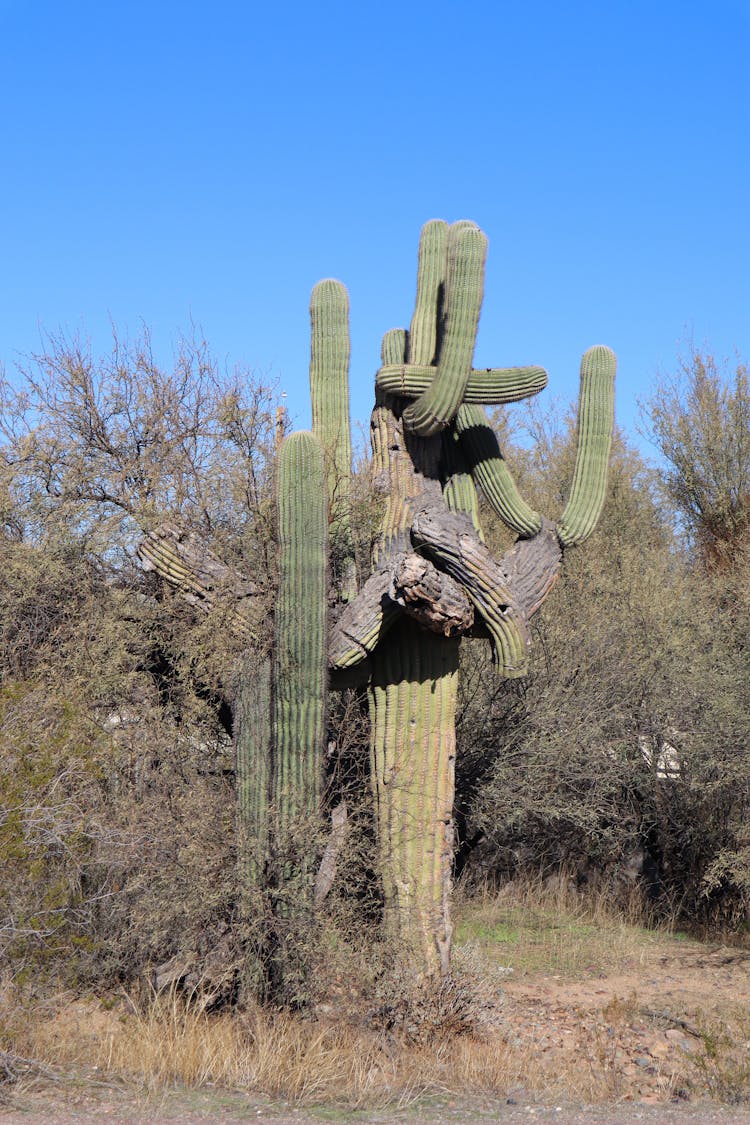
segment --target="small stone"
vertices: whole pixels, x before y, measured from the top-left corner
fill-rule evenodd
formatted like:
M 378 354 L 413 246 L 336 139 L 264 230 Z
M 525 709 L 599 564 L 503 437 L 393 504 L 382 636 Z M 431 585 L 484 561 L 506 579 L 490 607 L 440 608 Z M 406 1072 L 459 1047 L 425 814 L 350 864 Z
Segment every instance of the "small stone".
M 674 1028 L 670 1028 L 665 1032 L 665 1036 L 671 1044 L 678 1047 L 682 1050 L 691 1053 L 695 1052 L 698 1046 L 695 1040 L 690 1038 L 680 1030 Z

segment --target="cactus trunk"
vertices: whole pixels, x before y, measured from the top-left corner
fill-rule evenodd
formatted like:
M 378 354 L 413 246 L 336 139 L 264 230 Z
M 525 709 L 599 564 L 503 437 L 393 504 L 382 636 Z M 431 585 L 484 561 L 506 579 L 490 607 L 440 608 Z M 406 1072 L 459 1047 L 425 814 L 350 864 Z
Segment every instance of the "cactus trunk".
M 386 932 L 397 943 L 400 958 L 421 976 L 438 979 L 448 971 L 451 944 L 450 893 L 453 856 L 453 810 L 455 766 L 455 721 L 458 667 L 458 638 L 439 643 L 416 624 L 404 620 L 375 652 L 369 696 L 371 721 L 371 761 L 385 906 Z
M 313 932 L 313 899 L 325 740 L 327 668 L 328 511 L 324 462 L 321 445 L 311 432 L 299 432 L 286 437 L 278 452 L 277 493 L 279 549 L 279 583 L 275 613 L 272 800 L 273 806 L 273 883 L 275 928 L 271 986 L 277 998 L 296 1007 L 307 1000 L 307 976 Z

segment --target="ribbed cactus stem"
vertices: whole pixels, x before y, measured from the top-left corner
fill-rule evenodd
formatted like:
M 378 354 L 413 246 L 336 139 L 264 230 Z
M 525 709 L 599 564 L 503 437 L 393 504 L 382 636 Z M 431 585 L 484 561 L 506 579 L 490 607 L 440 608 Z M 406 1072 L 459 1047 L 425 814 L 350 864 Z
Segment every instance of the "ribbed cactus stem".
M 440 322 L 443 304 L 447 265 L 447 253 L 449 229 L 447 223 L 441 220 L 431 220 L 422 227 L 418 251 L 417 284 L 417 296 L 409 334 L 409 362 L 421 365 L 434 364 L 438 342 Z M 403 351 L 400 358 L 383 359 L 384 363 L 404 363 Z
M 496 435 L 489 424 L 484 410 L 481 406 L 464 403 L 460 406 L 456 416 L 455 427 L 464 453 L 474 479 L 481 489 L 487 500 L 506 525 L 523 537 L 531 537 L 540 531 L 542 524 L 541 516 L 526 503 L 521 496 L 500 450 Z
M 242 889 L 259 886 L 259 878 L 267 857 L 271 751 L 271 660 L 252 657 L 243 661 L 238 673 L 233 705 L 238 825 L 238 859 Z
M 472 225 L 462 225 L 450 239 L 446 283 L 446 309 L 436 371 L 430 387 L 404 411 L 403 417 L 406 428 L 422 436 L 436 435 L 449 424 L 463 398 L 472 368 L 472 361 L 483 294 L 487 240 L 483 233 Z
M 490 405 L 498 405 L 522 400 L 537 394 L 547 386 L 548 378 L 546 369 L 536 366 L 483 369 L 472 369 L 464 393 L 463 402 Z M 382 391 L 409 399 L 418 398 L 429 389 L 435 374 L 435 366 L 398 363 L 381 367 L 376 376 L 376 387 Z
M 592 533 L 598 521 L 605 499 L 614 414 L 614 384 L 616 369 L 616 357 L 608 347 L 596 346 L 587 351 L 582 358 L 580 374 L 580 392 L 578 412 L 578 439 L 576 459 L 570 497 L 557 527 L 558 536 L 564 547 L 580 544 Z
M 317 816 L 320 800 L 325 739 L 327 664 L 327 531 L 328 521 L 324 459 L 320 444 L 311 432 L 296 432 L 285 439 L 278 452 L 277 493 L 279 551 L 279 584 L 275 614 L 274 677 L 274 762 L 273 797 L 281 841 L 297 820 Z
M 310 380 L 313 432 L 319 439 L 324 451 L 329 499 L 331 552 L 334 569 L 334 580 L 344 600 L 349 600 L 356 592 L 353 540 L 351 526 L 351 465 L 352 455 L 349 407 L 349 371 L 350 353 L 348 293 L 339 281 L 327 279 L 317 283 L 313 289 L 310 302 L 311 336 Z
M 466 513 L 471 520 L 475 530 L 483 542 L 484 538 L 480 522 L 477 491 L 468 466 L 459 445 L 459 440 L 454 424 L 442 433 L 443 445 L 442 462 L 444 466 L 443 497 L 449 510 Z
M 453 845 L 453 807 L 455 756 L 455 718 L 458 665 L 458 639 L 436 641 L 405 620 L 375 653 L 370 693 L 372 769 L 385 901 L 386 924 L 399 949 L 399 955 L 422 975 L 437 979 L 448 970 L 452 929 L 449 910 Z

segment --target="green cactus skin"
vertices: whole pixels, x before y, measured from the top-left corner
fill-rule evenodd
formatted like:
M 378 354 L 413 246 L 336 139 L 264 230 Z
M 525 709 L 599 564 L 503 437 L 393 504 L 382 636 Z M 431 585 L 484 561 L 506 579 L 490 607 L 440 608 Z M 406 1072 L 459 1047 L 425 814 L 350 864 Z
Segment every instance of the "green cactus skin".
M 316 817 L 319 811 L 325 738 L 327 669 L 327 589 L 328 583 L 326 478 L 322 448 L 313 434 L 303 431 L 288 436 L 279 447 L 277 473 L 277 499 L 279 547 L 279 584 L 275 614 L 273 735 L 274 739 L 273 798 L 279 836 L 281 840 L 297 818 Z
M 458 230 L 449 232 L 448 260 L 446 282 L 446 312 L 439 342 L 439 354 L 435 375 L 429 388 L 403 411 L 404 424 L 407 429 L 424 437 L 436 435 L 450 423 L 461 401 L 472 370 L 472 360 L 483 294 L 487 240 L 483 233 L 472 225 L 460 224 Z M 412 326 L 409 361 L 419 362 L 424 351 L 418 352 L 414 345 L 415 330 Z
M 455 427 L 464 453 L 474 479 L 490 504 L 507 526 L 525 538 L 534 537 L 542 528 L 542 518 L 521 497 L 500 450 L 496 435 L 488 423 L 484 409 L 480 406 L 465 404 L 460 406 L 456 416 Z
M 570 497 L 557 527 L 557 534 L 564 548 L 585 542 L 594 529 L 600 516 L 605 498 L 614 416 L 614 384 L 616 369 L 616 357 L 608 347 L 596 346 L 589 349 L 582 358 L 580 373 L 580 392 L 578 412 L 578 442 L 576 460 Z
M 417 297 L 408 340 L 409 362 L 422 365 L 431 365 L 435 363 L 439 336 L 439 322 L 442 311 L 442 291 L 445 284 L 446 276 L 449 229 L 448 224 L 441 220 L 432 220 L 424 225 L 421 232 L 418 252 Z M 405 363 L 405 351 L 398 352 L 395 347 L 389 354 L 394 358 L 387 358 L 383 348 L 383 363 Z
M 546 369 L 536 366 L 487 369 L 472 369 L 463 396 L 463 402 L 490 405 L 498 405 L 522 400 L 537 394 L 547 386 L 548 378 Z M 376 375 L 376 387 L 386 393 L 410 399 L 418 398 L 428 390 L 434 378 L 435 368 L 430 365 L 402 364 L 383 365 Z
M 411 622 L 401 621 L 374 655 L 372 678 L 369 690 L 371 721 L 371 761 L 385 902 L 385 924 L 402 957 L 421 976 L 437 979 L 448 971 L 452 929 L 449 906 L 453 852 L 453 808 L 455 755 L 455 720 L 458 667 L 458 639 L 443 639 L 437 643 Z
M 238 856 L 242 886 L 257 887 L 267 858 L 271 749 L 271 665 L 269 659 L 258 662 L 245 660 L 239 671 L 234 699 L 234 735 L 238 816 Z
M 394 330 L 384 337 L 371 426 L 374 487 L 386 498 L 383 520 L 374 553 L 376 570 L 357 598 L 339 617 L 331 656 L 334 667 L 370 666 L 371 769 L 386 920 L 402 960 L 414 966 L 418 978 L 436 980 L 448 970 L 451 936 L 449 893 L 452 843 L 458 638 L 437 637 L 406 617 L 393 615 L 388 604 L 389 566 L 396 565 L 400 552 L 419 551 L 460 586 L 473 604 L 493 643 L 493 655 L 501 675 L 514 676 L 525 672 L 530 636 L 527 622 L 552 587 L 559 569 L 562 548 L 553 527 L 521 500 L 489 428 L 481 404 L 516 400 L 543 389 L 547 375 L 541 367 L 472 371 L 471 363 L 482 295 L 485 239 L 473 224 L 432 221 L 423 228 L 420 244 L 415 309 L 409 332 Z M 499 564 L 483 544 L 477 518 L 476 484 L 484 490 L 504 520 L 522 536 Z M 582 432 L 589 462 L 596 442 L 591 439 L 591 395 L 584 392 Z M 575 513 L 581 486 L 590 491 L 589 475 L 582 470 L 568 509 Z
M 444 474 L 443 497 L 449 510 L 462 512 L 468 515 L 481 541 L 485 541 L 480 522 L 478 497 L 474 482 L 460 447 L 454 423 L 442 433 Z
M 350 351 L 349 324 L 349 301 L 346 289 L 338 280 L 326 279 L 316 284 L 312 291 L 310 304 L 311 338 L 310 382 L 313 432 L 321 442 L 325 454 L 330 514 L 330 550 L 334 573 L 334 582 L 343 600 L 348 602 L 356 593 L 356 576 L 350 515 L 351 471 L 352 452 L 349 407 L 349 373 Z
M 386 924 L 405 961 L 426 977 L 437 979 L 447 971 L 451 939 L 449 900 L 452 848 L 458 639 L 437 639 L 410 621 L 401 620 L 380 640 L 371 657 L 372 677 L 368 696 L 371 727 L 371 770 Z M 386 507 L 375 560 L 387 559 L 394 550 L 411 549 L 410 533 L 416 509 L 432 496 L 441 502 L 440 462 L 445 435 L 423 437 L 408 431 L 402 411 L 403 401 L 378 389 L 372 425 L 374 479 L 386 490 Z M 427 364 L 437 351 L 442 288 L 445 276 L 448 229 L 445 223 L 431 222 L 424 227 L 420 242 L 416 303 L 408 338 L 401 329 L 386 333 L 382 346 L 382 364 L 403 365 L 408 347 L 413 362 Z

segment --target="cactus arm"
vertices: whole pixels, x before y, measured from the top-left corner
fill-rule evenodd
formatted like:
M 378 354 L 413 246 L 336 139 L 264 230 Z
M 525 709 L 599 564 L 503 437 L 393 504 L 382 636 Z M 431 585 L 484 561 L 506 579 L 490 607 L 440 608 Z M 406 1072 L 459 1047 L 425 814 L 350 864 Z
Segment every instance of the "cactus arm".
M 540 531 L 542 526 L 541 516 L 524 501 L 517 488 L 500 450 L 496 435 L 488 423 L 484 409 L 477 405 L 462 404 L 457 413 L 455 424 L 461 447 L 469 464 L 473 478 L 480 487 L 489 503 L 506 525 L 523 537 L 532 537 Z
M 367 581 L 354 601 L 346 605 L 331 630 L 328 653 L 329 665 L 336 671 L 352 668 L 366 659 L 384 639 L 387 632 L 403 612 L 417 620 L 430 630 L 443 636 L 451 636 L 468 632 L 473 624 L 474 616 L 471 603 L 461 585 L 448 574 L 438 569 L 427 559 L 412 552 L 394 552 L 388 559 Z
M 154 572 L 178 593 L 187 603 L 204 612 L 210 612 L 225 598 L 229 625 L 236 635 L 250 641 L 257 641 L 262 634 L 266 609 L 260 588 L 246 577 L 220 560 L 196 534 L 166 521 L 148 533 L 138 545 L 137 553 L 145 570 Z
M 444 507 L 427 506 L 416 514 L 412 527 L 412 538 L 416 547 L 424 549 L 430 558 L 462 585 L 486 626 L 492 639 L 494 660 L 501 674 L 508 678 L 525 674 L 530 639 L 523 612 L 516 604 L 506 576 L 487 548 L 481 542 L 467 518 L 459 513 L 448 513 Z
M 310 302 L 311 336 L 310 381 L 313 432 L 321 442 L 325 456 L 330 518 L 330 550 L 335 584 L 343 600 L 349 600 L 356 592 L 356 578 L 351 520 L 351 468 L 352 454 L 349 409 L 349 370 L 350 352 L 348 295 L 344 286 L 336 280 L 327 279 L 317 283 L 313 289 Z
M 463 402 L 487 405 L 498 405 L 522 400 L 537 394 L 547 386 L 548 378 L 546 369 L 536 366 L 506 368 L 472 369 L 463 396 Z M 376 374 L 376 387 L 386 393 L 410 399 L 418 398 L 428 390 L 435 374 L 435 366 L 398 363 L 383 365 Z
M 557 533 L 564 547 L 580 544 L 592 533 L 600 516 L 605 497 L 614 415 L 614 384 L 617 360 L 609 348 L 596 345 L 585 353 L 581 361 L 578 419 L 578 445 L 570 497 L 557 527 Z
M 435 375 L 429 388 L 404 410 L 404 423 L 407 429 L 424 437 L 435 435 L 449 424 L 461 401 L 470 375 L 483 293 L 487 240 L 479 229 L 471 225 L 462 225 L 449 237 L 448 272 L 446 282 L 445 317 Z
M 543 518 L 541 531 L 531 539 L 520 539 L 502 556 L 501 569 L 505 575 L 515 603 L 521 609 L 526 620 L 530 619 L 538 610 L 554 586 L 560 571 L 562 560 L 562 550 L 553 522 Z
M 478 497 L 475 485 L 460 447 L 455 422 L 442 433 L 443 453 L 443 498 L 449 510 L 463 512 L 468 515 L 480 539 L 484 542 L 484 537 L 480 522 Z
M 331 668 L 335 670 L 349 669 L 366 659 L 401 613 L 401 607 L 390 600 L 389 593 L 392 583 L 391 577 L 386 569 L 377 569 L 365 583 L 356 598 L 345 606 L 332 629 L 329 642 L 328 657 Z
M 431 220 L 422 227 L 418 251 L 417 295 L 408 338 L 409 363 L 424 365 L 434 364 L 439 342 L 440 320 L 445 292 L 449 231 L 448 224 L 441 220 Z M 399 358 L 386 359 L 383 355 L 383 363 L 404 363 L 404 353 Z

